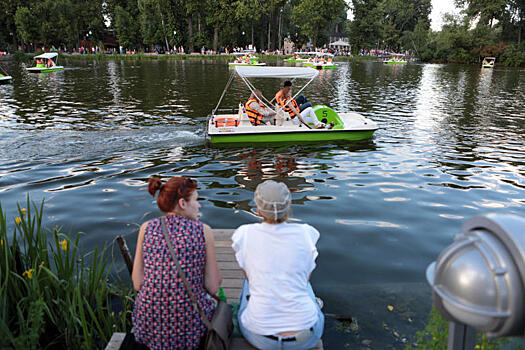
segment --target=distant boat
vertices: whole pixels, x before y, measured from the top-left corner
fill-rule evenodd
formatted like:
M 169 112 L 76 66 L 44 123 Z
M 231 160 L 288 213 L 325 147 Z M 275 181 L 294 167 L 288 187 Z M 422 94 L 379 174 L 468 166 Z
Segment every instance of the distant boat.
M 53 52 L 51 53 L 46 53 L 33 57 L 36 61 L 36 65 L 34 67 L 26 68 L 27 71 L 34 73 L 50 72 L 63 70 L 65 67 L 57 65 L 58 57 L 58 53 Z
M 308 60 L 307 56 L 308 57 L 310 55 L 315 55 L 318 53 L 316 52 L 308 52 L 296 51 L 298 52 L 294 52 L 294 56 L 291 57 L 283 60 L 285 61 L 283 62 L 300 63 L 307 62 Z
M 0 67 L 0 84 L 7 84 L 12 82 L 12 77 L 8 75 L 8 74 L 4 69 Z
M 241 52 L 232 53 L 237 56 L 238 56 L 234 62 L 230 62 L 227 64 L 231 67 L 236 66 L 264 66 L 267 64 L 259 62 L 259 57 L 254 56 L 249 52 L 243 51 Z
M 319 70 L 328 69 L 337 69 L 337 65 L 333 62 L 334 55 L 329 53 L 317 52 L 315 58 L 311 58 L 307 61 L 302 63 L 303 66 L 310 66 L 314 68 Z
M 485 57 L 482 62 L 482 68 L 494 68 L 495 64 L 496 57 Z

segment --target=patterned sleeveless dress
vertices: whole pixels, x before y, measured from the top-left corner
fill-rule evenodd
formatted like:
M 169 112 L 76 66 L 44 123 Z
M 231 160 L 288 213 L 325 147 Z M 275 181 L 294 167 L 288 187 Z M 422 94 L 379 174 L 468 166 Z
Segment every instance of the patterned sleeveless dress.
M 144 283 L 136 298 L 132 318 L 135 339 L 151 349 L 197 349 L 201 338 L 205 333 L 207 329 L 199 314 L 194 308 L 183 283 L 177 272 L 175 263 L 171 256 L 163 235 L 160 217 L 149 221 L 144 236 L 143 246 L 144 268 Z M 209 299 L 204 287 L 204 273 L 206 257 L 206 245 L 204 236 L 203 225 L 200 221 L 193 220 L 176 215 L 169 215 L 167 219 L 167 229 L 181 266 L 194 292 L 199 304 L 210 320 L 215 307 L 214 301 Z

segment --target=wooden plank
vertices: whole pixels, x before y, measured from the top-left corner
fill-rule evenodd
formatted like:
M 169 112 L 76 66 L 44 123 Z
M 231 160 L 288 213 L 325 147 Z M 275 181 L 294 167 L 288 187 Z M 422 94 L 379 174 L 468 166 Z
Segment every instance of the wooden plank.
M 105 350 L 119 350 L 123 341 L 125 337 L 125 333 L 113 333 L 113 334 L 109 342 L 105 348 Z
M 239 270 L 231 270 L 221 269 L 221 274 L 224 280 L 225 279 L 227 278 L 232 279 L 240 279 L 242 284 L 243 275 L 241 271 Z
M 218 240 L 216 241 L 215 242 L 215 247 L 227 247 L 231 248 L 232 243 L 230 239 L 230 241 L 222 240 Z
M 240 269 L 237 263 L 238 262 L 221 262 L 220 261 L 219 266 L 221 269 L 239 270 L 240 272 Z
M 237 261 L 233 253 L 229 254 L 221 253 L 220 254 L 216 254 L 216 258 L 217 262 L 235 262 Z
M 230 247 L 215 247 L 215 253 L 218 254 L 229 254 L 234 255 L 234 252 L 232 248 Z
M 234 231 L 233 229 L 213 229 L 215 241 L 216 240 L 225 240 L 230 241 L 230 245 L 231 243 L 231 237 Z

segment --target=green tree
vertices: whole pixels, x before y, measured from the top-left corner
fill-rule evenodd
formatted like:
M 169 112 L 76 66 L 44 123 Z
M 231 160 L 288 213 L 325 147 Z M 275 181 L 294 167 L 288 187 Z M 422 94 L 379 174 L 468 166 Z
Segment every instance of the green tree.
M 502 19 L 507 4 L 507 0 L 455 0 L 456 7 L 466 7 L 465 12 L 468 17 L 473 19 L 475 18 L 479 18 L 478 25 L 488 25 L 492 27 L 494 19 Z
M 341 15 L 341 13 L 347 9 L 347 6 L 344 0 L 300 0 L 298 4 L 292 11 L 292 18 L 295 23 L 301 30 L 301 31 L 311 39 L 314 46 L 316 48 L 319 39 L 326 35 L 326 31 L 328 26 Z
M 121 46 L 125 48 L 138 48 L 140 44 L 140 37 L 137 22 L 129 12 L 120 6 L 119 5 L 115 8 L 113 25 L 115 29 L 117 37 Z
M 398 50 L 403 46 L 403 42 L 402 37 L 405 32 L 413 32 L 418 22 L 424 28 L 429 28 L 430 21 L 429 17 L 431 10 L 431 5 L 430 0 L 383 0 L 381 4 L 383 15 L 384 31 L 384 40 L 388 47 Z
M 33 44 L 33 49 L 35 49 L 34 45 L 39 38 L 41 24 L 38 17 L 27 7 L 19 7 L 15 15 L 15 20 L 17 31 L 23 41 L 27 44 Z
M 235 19 L 235 11 L 238 4 L 233 4 L 228 0 L 208 0 L 207 5 L 207 12 L 206 23 L 213 28 L 213 42 L 212 47 L 215 52 L 218 48 L 220 28 L 228 27 L 228 24 L 233 25 L 231 24 L 236 23 L 231 19 Z
M 348 30 L 349 34 L 349 40 L 352 45 L 353 52 L 356 53 L 365 48 L 375 48 L 381 44 L 383 32 L 382 20 L 383 14 L 381 4 L 379 0 L 352 0 L 354 20 L 350 22 Z
M 68 0 L 44 0 L 37 4 L 37 13 L 42 25 L 40 26 L 41 38 L 45 46 L 54 46 L 58 48 L 62 45 L 66 45 L 69 47 L 73 47 L 77 44 L 79 35 L 77 19 L 78 18 L 75 4 Z

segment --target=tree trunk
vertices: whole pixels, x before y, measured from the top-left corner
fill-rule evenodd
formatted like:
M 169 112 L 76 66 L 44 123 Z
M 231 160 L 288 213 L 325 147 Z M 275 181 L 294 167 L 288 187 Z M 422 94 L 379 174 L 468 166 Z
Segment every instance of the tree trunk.
M 193 26 L 192 15 L 190 14 L 187 19 L 188 23 L 188 53 L 192 53 L 193 51 Z
M 270 51 L 271 45 L 271 16 L 268 20 L 268 36 L 267 41 L 268 39 L 267 46 L 268 50 Z
M 273 50 L 277 49 L 278 45 L 277 44 L 278 34 L 277 32 L 279 28 L 278 22 L 279 20 L 279 8 L 275 8 L 273 15 L 273 28 L 274 34 L 272 40 L 272 50 Z
M 219 33 L 219 28 L 217 27 L 214 28 L 213 46 L 213 52 L 214 50 L 217 54 L 218 39 Z
M 253 47 L 254 43 L 254 29 L 253 20 L 251 23 L 251 44 Z
M 201 31 L 201 16 L 200 12 L 197 13 L 198 19 L 198 33 L 200 37 Z
M 259 31 L 260 37 L 260 47 L 261 53 L 264 49 L 264 33 L 265 27 L 264 22 L 261 18 L 260 27 L 260 33 Z
M 164 35 L 166 47 L 166 51 L 170 51 L 168 50 L 170 49 L 167 37 L 165 25 L 162 13 L 161 11 L 161 21 Z
M 522 23 L 520 20 L 519 24 L 520 23 L 518 27 L 518 47 L 521 43 L 521 39 L 522 29 Z

